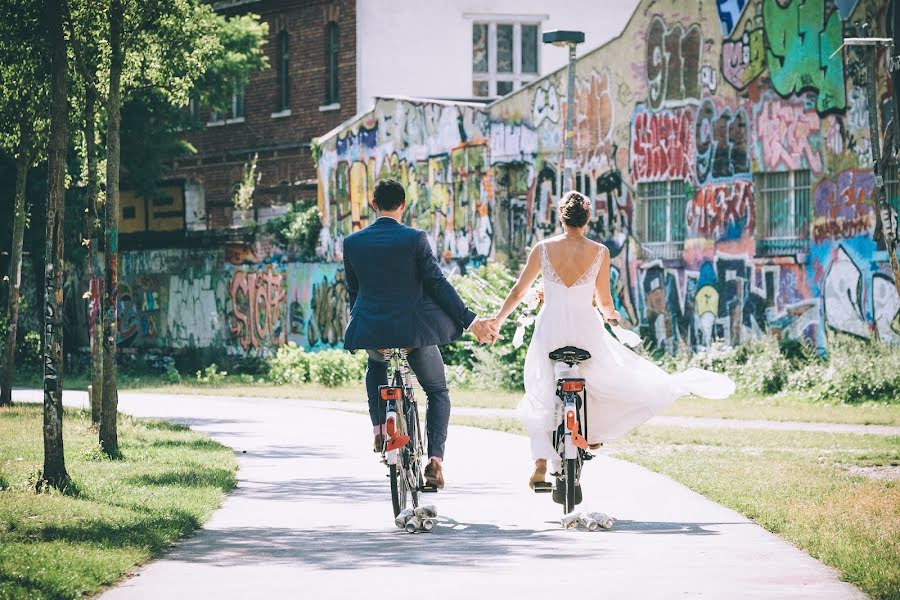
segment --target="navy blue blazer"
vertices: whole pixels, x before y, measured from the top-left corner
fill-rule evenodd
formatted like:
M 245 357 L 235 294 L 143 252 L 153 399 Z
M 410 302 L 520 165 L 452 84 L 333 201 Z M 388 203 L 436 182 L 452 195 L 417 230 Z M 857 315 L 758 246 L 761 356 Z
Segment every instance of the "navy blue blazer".
M 428 242 L 425 232 L 405 226 L 390 218 L 382 217 L 367 227 L 346 237 L 343 244 L 344 265 L 351 313 L 343 344 L 346 349 L 374 349 L 400 347 L 413 348 L 447 344 L 458 339 L 477 316 L 468 308 L 442 272 Z

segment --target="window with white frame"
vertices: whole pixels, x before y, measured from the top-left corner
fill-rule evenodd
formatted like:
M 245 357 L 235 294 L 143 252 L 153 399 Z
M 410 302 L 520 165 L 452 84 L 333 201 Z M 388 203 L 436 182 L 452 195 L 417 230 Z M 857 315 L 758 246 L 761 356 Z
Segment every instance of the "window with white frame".
M 806 170 L 762 173 L 755 174 L 754 180 L 757 220 L 756 232 L 757 242 L 757 254 L 763 255 L 782 254 L 789 254 L 805 250 L 808 246 L 811 208 L 810 171 Z
M 687 189 L 684 181 L 675 180 L 671 181 L 647 182 L 638 184 L 638 200 L 641 213 L 641 245 L 647 258 L 678 258 L 683 249 L 686 230 Z
M 473 95 L 480 97 L 492 97 L 506 95 L 538 77 L 539 71 L 539 24 L 535 23 L 473 21 L 472 45 Z

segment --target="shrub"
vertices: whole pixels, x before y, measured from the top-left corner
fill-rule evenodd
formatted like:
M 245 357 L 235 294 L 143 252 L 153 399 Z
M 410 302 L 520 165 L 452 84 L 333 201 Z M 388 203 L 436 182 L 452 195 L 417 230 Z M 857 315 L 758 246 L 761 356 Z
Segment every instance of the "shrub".
M 342 350 L 323 350 L 308 355 L 309 365 L 309 378 L 312 382 L 330 387 L 337 387 L 348 383 L 361 381 L 365 375 L 366 354 L 361 352 L 351 354 Z
M 482 346 L 468 336 L 441 349 L 447 365 L 462 367 L 451 376 L 452 381 L 463 382 L 467 385 L 484 388 L 523 389 L 524 359 L 534 326 L 526 327 L 522 346 L 516 347 L 513 342 L 517 326 L 517 315 L 524 313 L 521 308 L 506 321 L 501 330 L 501 338 L 492 346 Z M 516 280 L 515 275 L 506 267 L 498 263 L 488 263 L 462 276 L 453 277 L 452 282 L 468 306 L 480 316 L 487 317 L 496 313 Z
M 219 371 L 217 363 L 213 363 L 202 370 L 198 370 L 196 373 L 196 379 L 198 383 L 211 384 L 223 384 L 228 373 L 225 371 Z
M 174 362 L 167 365 L 163 377 L 164 381 L 169 384 L 177 384 L 181 383 L 182 379 L 180 373 L 175 366 Z
M 294 343 L 290 342 L 278 349 L 274 357 L 269 360 L 268 367 L 268 377 L 274 384 L 298 384 L 310 381 L 310 355 Z
M 829 346 L 829 360 L 831 368 L 831 377 L 823 387 L 819 395 L 822 400 L 846 403 L 857 403 L 871 400 L 900 403 L 900 350 L 875 342 L 869 342 L 845 336 L 834 336 Z
M 304 202 L 298 204 L 287 213 L 270 221 L 266 225 L 266 231 L 274 236 L 281 245 L 296 251 L 299 260 L 314 260 L 316 256 L 316 247 L 322 226 L 321 219 L 318 208 L 315 202 Z

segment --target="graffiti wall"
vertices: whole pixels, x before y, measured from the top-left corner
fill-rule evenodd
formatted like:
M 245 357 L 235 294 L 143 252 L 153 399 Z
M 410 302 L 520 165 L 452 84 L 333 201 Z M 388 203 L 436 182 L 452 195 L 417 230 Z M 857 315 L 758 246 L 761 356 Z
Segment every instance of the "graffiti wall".
M 900 342 L 900 304 L 884 248 L 877 235 L 869 122 L 864 55 L 860 49 L 835 52 L 860 20 L 871 23 L 876 35 L 884 35 L 888 4 L 883 0 L 721 0 L 710 3 L 644 0 L 620 36 L 579 59 L 576 67 L 573 182 L 563 182 L 562 150 L 567 109 L 564 69 L 484 107 L 383 99 L 352 125 L 326 135 L 319 167 L 321 208 L 329 226 L 322 250 L 330 258 L 339 258 L 341 237 L 370 222 L 366 202 L 375 179 L 390 173 L 409 187 L 409 223 L 427 230 L 448 271 L 487 258 L 519 264 L 532 244 L 559 231 L 553 204 L 563 190 L 573 186 L 593 199 L 591 235 L 611 248 L 614 300 L 631 325 L 671 351 L 685 344 L 699 348 L 718 338 L 735 345 L 766 334 L 802 338 L 824 348 L 829 330 Z M 882 76 L 876 93 L 885 116 L 891 92 Z M 895 210 L 900 204 L 900 185 L 888 186 Z M 887 59 L 879 57 L 883 75 Z
M 488 118 L 479 105 L 378 98 L 373 110 L 361 116 L 351 125 L 323 139 L 319 164 L 319 202 L 324 224 L 320 246 L 320 255 L 329 260 L 341 260 L 343 238 L 372 221 L 370 205 L 374 183 L 378 178 L 391 177 L 403 182 L 408 191 L 407 222 L 427 232 L 434 251 L 447 270 L 459 270 L 484 261 L 492 254 L 494 209 L 488 162 Z
M 242 356 L 264 356 L 290 341 L 309 349 L 337 347 L 342 341 L 347 320 L 346 293 L 342 269 L 336 264 L 291 262 L 260 244 L 231 244 L 215 250 L 170 249 L 123 252 L 118 308 L 120 348 L 221 348 L 224 353 Z

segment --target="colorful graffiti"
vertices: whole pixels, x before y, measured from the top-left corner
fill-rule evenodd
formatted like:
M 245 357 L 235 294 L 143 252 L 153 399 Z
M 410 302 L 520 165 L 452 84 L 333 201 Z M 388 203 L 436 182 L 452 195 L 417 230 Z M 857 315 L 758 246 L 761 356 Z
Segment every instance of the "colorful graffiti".
M 768 96 L 755 108 L 756 135 L 760 149 L 760 161 L 766 171 L 809 169 L 815 173 L 822 172 L 823 164 L 820 150 L 821 134 L 821 121 L 814 109 Z
M 677 22 L 668 27 L 662 17 L 656 15 L 651 18 L 647 32 L 646 71 L 649 93 L 649 106 L 655 111 L 664 106 L 682 102 L 687 99 L 698 99 L 700 95 L 699 73 L 702 33 L 699 24 L 684 26 Z
M 632 126 L 631 139 L 630 171 L 634 182 L 694 178 L 694 115 L 692 109 L 685 108 L 655 113 L 640 111 L 635 115 Z
M 729 183 L 714 184 L 699 188 L 688 205 L 686 219 L 688 229 L 694 237 L 718 240 L 739 238 L 746 232 L 753 230 L 755 210 L 754 211 L 752 184 L 748 181 L 739 180 Z
M 696 174 L 698 182 L 702 184 L 711 179 L 731 178 L 737 175 L 748 175 L 750 171 L 750 161 L 748 152 L 749 140 L 749 130 L 746 112 L 743 108 L 738 108 L 732 115 L 732 109 L 724 108 L 719 115 L 712 100 L 705 99 L 698 109 L 695 128 L 696 134 Z
M 766 66 L 766 59 L 763 28 L 743 32 L 742 36 L 737 41 L 724 41 L 722 45 L 722 70 L 724 79 L 738 90 L 743 90 L 753 81 L 762 74 Z
M 843 43 L 843 31 L 841 17 L 836 11 L 825 17 L 825 1 L 809 1 L 793 0 L 784 5 L 777 0 L 763 0 L 763 19 L 768 42 L 767 59 L 772 86 L 780 94 L 785 97 L 808 90 L 816 91 L 816 108 L 819 113 L 845 109 L 844 67 L 841 53 L 831 57 Z
M 829 330 L 900 342 L 899 301 L 874 230 L 872 162 L 865 66 L 854 51 L 832 55 L 841 43 L 846 22 L 863 19 L 884 31 L 884 3 L 872 0 L 716 0 L 714 4 L 643 0 L 620 37 L 578 59 L 575 87 L 574 161 L 563 164 L 566 74 L 558 71 L 484 108 L 386 99 L 323 143 L 321 206 L 329 224 L 326 257 L 338 258 L 341 236 L 367 223 L 363 197 L 375 179 L 387 173 L 401 178 L 410 193 L 409 223 L 427 231 L 446 272 L 457 272 L 491 258 L 519 264 L 534 243 L 559 231 L 554 201 L 569 184 L 591 197 L 593 209 L 588 235 L 610 247 L 613 296 L 627 323 L 670 352 L 684 345 L 701 347 L 719 339 L 735 345 L 763 335 L 802 338 L 824 350 Z M 640 236 L 647 232 L 652 208 L 654 226 L 663 227 L 665 252 L 650 251 Z M 758 174 L 803 172 L 803 176 L 765 177 L 765 204 L 753 184 Z M 291 331 L 310 330 L 299 309 L 291 309 Z M 336 282 L 315 288 L 324 298 Z M 562 181 L 567 166 L 573 170 L 574 182 Z M 677 186 L 641 185 L 649 182 L 680 182 Z M 315 337 L 329 328 L 316 325 Z

